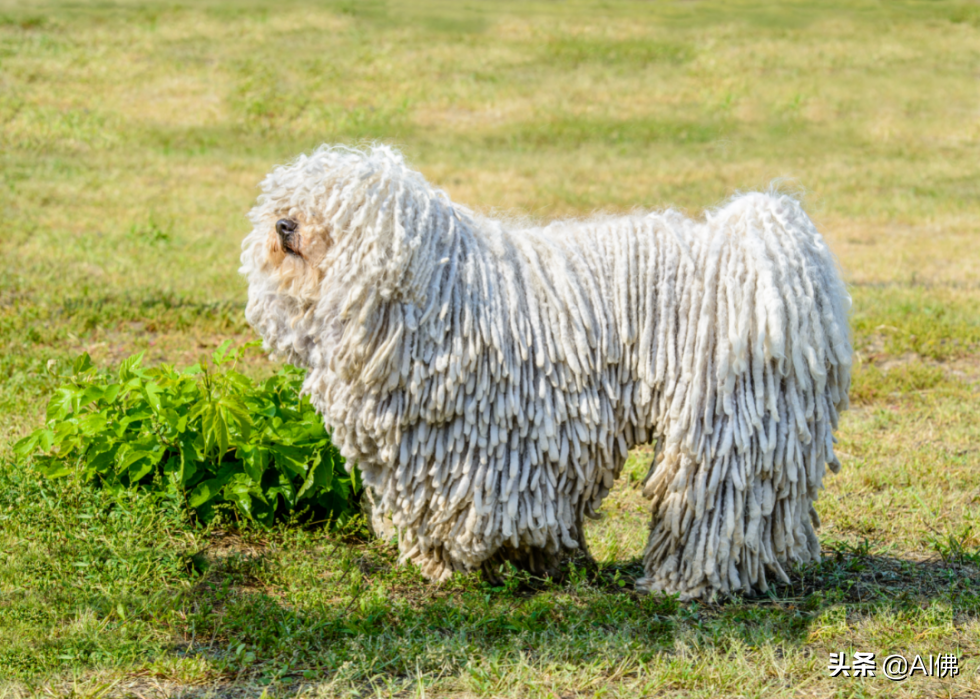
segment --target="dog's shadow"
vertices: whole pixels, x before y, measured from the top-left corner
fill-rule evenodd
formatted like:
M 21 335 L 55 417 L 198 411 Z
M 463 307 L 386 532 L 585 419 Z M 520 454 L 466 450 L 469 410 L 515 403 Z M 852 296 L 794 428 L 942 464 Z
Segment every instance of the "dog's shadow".
M 720 608 L 732 605 L 759 605 L 782 604 L 805 600 L 815 609 L 838 603 L 902 606 L 908 604 L 923 605 L 937 599 L 946 599 L 960 591 L 975 594 L 980 588 L 980 553 L 953 550 L 941 555 L 904 558 L 871 553 L 869 542 L 865 541 L 856 545 L 840 542 L 824 547 L 821 561 L 789 569 L 789 583 L 781 582 L 769 575 L 769 590 L 764 594 L 750 597 L 721 595 L 700 604 Z M 642 561 L 637 558 L 629 561 L 600 563 L 584 559 L 573 559 L 573 564 L 584 565 L 599 588 L 614 591 L 619 579 L 628 579 L 633 582 L 643 575 Z M 567 574 L 567 564 L 562 571 Z
M 546 580 L 525 575 L 520 584 L 509 583 L 515 595 L 534 596 L 565 587 L 574 587 L 584 580 L 599 595 L 627 595 L 640 604 L 645 600 L 655 601 L 662 613 L 680 622 L 673 627 L 680 631 L 685 620 L 696 619 L 699 629 L 707 618 L 721 626 L 763 622 L 771 630 L 778 626 L 780 640 L 801 643 L 807 639 L 813 622 L 832 609 L 850 621 L 882 613 L 904 614 L 914 609 L 925 610 L 937 602 L 956 610 L 955 616 L 974 619 L 980 617 L 980 554 L 953 550 L 941 556 L 903 558 L 871 553 L 867 541 L 855 545 L 840 543 L 824 548 L 821 562 L 790 569 L 788 583 L 771 580 L 767 593 L 751 597 L 719 595 L 710 600 L 681 601 L 675 596 L 635 592 L 635 581 L 644 575 L 640 558 L 625 561 L 599 562 L 583 557 L 566 560 L 558 579 Z
M 789 584 L 773 584 L 766 595 L 685 602 L 672 595 L 636 593 L 635 580 L 643 574 L 640 559 L 598 562 L 583 556 L 566 560 L 555 578 L 542 578 L 514 569 L 496 586 L 480 578 L 480 574 L 458 575 L 441 585 L 423 580 L 414 567 L 399 565 L 392 543 L 356 536 L 326 538 L 322 548 L 286 547 L 223 556 L 203 566 L 193 562 L 195 582 L 175 602 L 177 615 L 193 621 L 172 651 L 182 658 L 197 656 L 224 668 L 225 675 L 275 683 L 285 696 L 300 688 L 313 668 L 354 671 L 353 682 L 410 684 L 417 675 L 441 676 L 465 670 L 473 658 L 569 654 L 569 662 L 587 662 L 574 648 L 602 643 L 610 653 L 636 654 L 675 653 L 677 642 L 727 648 L 734 643 L 749 647 L 771 646 L 777 654 L 806 645 L 812 629 L 821 624 L 852 625 L 877 614 L 911 617 L 935 606 L 967 622 L 979 618 L 980 562 L 975 554 L 951 550 L 947 556 L 920 560 L 873 554 L 867 544 L 826 547 L 822 561 L 791 571 Z M 175 696 L 199 696 L 185 686 Z M 288 669 L 277 676 L 271 671 L 280 666 Z
M 799 642 L 806 638 L 810 624 L 830 608 L 843 608 L 849 618 L 890 610 L 899 612 L 943 602 L 969 616 L 979 616 L 980 556 L 963 552 L 917 560 L 870 553 L 870 546 L 839 544 L 824 550 L 822 561 L 791 570 L 789 584 L 773 582 L 766 594 L 754 597 L 722 597 L 707 601 L 682 601 L 673 595 L 636 593 L 635 582 L 644 573 L 640 558 L 600 563 L 583 556 L 565 560 L 557 576 L 545 579 L 515 569 L 504 575 L 502 584 L 489 584 L 476 573 L 456 576 L 441 585 L 424 580 L 413 567 L 399 565 L 393 543 L 348 536 L 332 543 L 322 555 L 325 562 L 301 573 L 296 553 L 288 553 L 286 561 L 269 552 L 227 557 L 207 569 L 189 591 L 183 605 L 216 610 L 210 634 L 247 644 L 252 639 L 273 643 L 277 628 L 294 630 L 316 646 L 330 641 L 395 632 L 421 623 L 430 625 L 436 639 L 465 627 L 471 636 L 485 631 L 489 638 L 548 626 L 548 619 L 556 619 L 574 608 L 602 623 L 602 607 L 614 618 L 628 618 L 630 612 L 666 623 L 660 625 L 665 633 L 651 642 L 666 648 L 690 620 L 735 624 L 761 620 L 778 629 L 782 641 Z M 289 623 L 264 624 L 259 617 L 290 619 Z M 227 614 L 228 605 L 236 607 L 236 614 Z M 297 594 L 300 579 L 307 588 Z M 561 614 L 548 611 L 561 607 Z

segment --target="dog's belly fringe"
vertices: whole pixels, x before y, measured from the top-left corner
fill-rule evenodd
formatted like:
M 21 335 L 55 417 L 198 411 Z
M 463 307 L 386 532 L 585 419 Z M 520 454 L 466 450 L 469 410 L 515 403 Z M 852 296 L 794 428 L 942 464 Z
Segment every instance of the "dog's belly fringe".
M 847 296 L 827 247 L 797 203 L 787 196 L 754 194 L 739 198 L 701 224 L 673 212 L 512 232 L 491 226 L 475 232 L 485 221 L 448 222 L 446 235 L 430 242 L 431 276 L 407 274 L 398 284 L 425 292 L 386 300 L 365 287 L 345 295 L 348 308 L 356 297 L 361 316 L 311 352 L 306 386 L 345 457 L 359 464 L 365 479 L 401 531 L 402 557 L 417 563 L 428 578 L 443 580 L 455 570 L 475 569 L 499 554 L 525 560 L 536 551 L 552 557 L 584 545 L 583 517 L 592 515 L 618 476 L 631 446 L 657 439 L 656 460 L 643 487 L 654 512 L 639 589 L 680 592 L 683 598 L 766 589 L 766 571 L 785 580 L 785 565 L 819 557 L 813 506 L 828 462 L 836 470 L 832 432 L 847 401 L 851 352 L 846 326 Z M 319 312 L 338 315 L 339 307 L 325 302 Z

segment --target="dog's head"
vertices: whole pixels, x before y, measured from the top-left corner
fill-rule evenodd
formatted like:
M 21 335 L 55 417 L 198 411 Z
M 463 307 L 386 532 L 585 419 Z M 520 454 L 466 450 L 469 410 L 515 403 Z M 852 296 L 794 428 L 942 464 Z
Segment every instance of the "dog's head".
M 243 244 L 241 272 L 247 276 L 251 285 L 259 284 L 265 292 L 273 292 L 302 304 L 314 301 L 324 274 L 323 266 L 328 252 L 335 244 L 335 233 L 328 219 L 327 205 L 334 191 L 342 186 L 344 171 L 350 170 L 358 154 L 324 148 L 273 170 L 261 183 L 262 194 L 248 216 L 254 228 Z
M 254 227 L 243 243 L 241 272 L 249 281 L 249 301 L 245 316 L 273 349 L 291 360 L 307 364 L 313 335 L 343 323 L 353 314 L 366 315 L 365 306 L 401 293 L 410 256 L 423 247 L 428 232 L 453 209 L 445 194 L 431 187 L 418 172 L 408 168 L 400 154 L 383 145 L 364 150 L 326 146 L 273 170 L 261 184 L 262 193 L 248 217 Z

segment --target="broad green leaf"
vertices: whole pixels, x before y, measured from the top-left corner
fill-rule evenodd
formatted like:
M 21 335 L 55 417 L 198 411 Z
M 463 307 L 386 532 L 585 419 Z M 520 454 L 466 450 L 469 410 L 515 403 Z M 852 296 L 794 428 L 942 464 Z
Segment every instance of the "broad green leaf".
M 57 389 L 52 397 L 49 401 L 46 412 L 48 420 L 58 420 L 63 419 L 75 412 L 75 400 L 82 391 L 74 386 L 62 386 Z
M 86 478 L 90 478 L 95 474 L 105 475 L 111 471 L 120 445 L 114 445 L 109 449 L 90 456 L 85 465 L 84 471 Z
M 161 403 L 160 399 L 161 389 L 159 385 L 153 382 L 146 382 L 143 387 L 147 400 L 153 409 L 158 412 L 161 410 Z
M 225 498 L 236 503 L 248 517 L 252 517 L 253 498 L 264 500 L 259 489 L 256 486 L 245 474 L 239 473 L 233 475 L 225 486 L 222 493 Z
M 141 352 L 128 358 L 121 363 L 118 374 L 120 382 L 127 382 L 133 379 L 140 366 L 145 352 Z
M 197 508 L 211 500 L 219 493 L 221 486 L 217 481 L 219 479 L 210 479 L 198 484 L 193 490 L 191 494 L 188 498 L 188 505 L 193 508 Z
M 268 449 L 261 447 L 246 447 L 239 449 L 239 458 L 241 458 L 246 472 L 254 482 L 261 482 L 264 473 L 269 463 L 269 453 Z
M 208 502 L 218 495 L 224 486 L 234 474 L 236 467 L 240 468 L 240 463 L 236 464 L 224 464 L 215 477 L 201 482 L 193 490 L 188 500 L 188 504 L 192 507 L 198 507 L 203 504 Z
M 145 420 L 149 418 L 153 417 L 153 412 L 146 407 L 141 405 L 128 411 L 119 418 L 119 422 L 127 425 Z
M 212 409 L 211 403 L 206 400 L 201 400 L 196 402 L 192 405 L 188 414 L 189 421 L 195 421 L 199 419 L 203 419 L 205 412 Z
M 253 382 L 246 376 L 234 370 L 227 370 L 223 375 L 224 380 L 231 384 L 242 393 L 250 391 L 253 386 Z
M 230 500 L 236 503 L 243 512 L 251 519 L 252 514 L 252 493 L 248 490 L 235 490 L 229 491 L 228 486 L 226 486 L 223 493 L 226 499 Z
M 88 386 L 78 395 L 77 404 L 79 410 L 87 406 L 91 403 L 96 402 L 102 399 L 104 395 L 104 388 L 99 386 Z
M 220 365 L 231 359 L 237 358 L 234 356 L 228 357 L 230 347 L 233 341 L 229 339 L 223 342 L 212 354 L 212 358 L 216 365 Z
M 351 495 L 351 483 L 349 479 L 337 478 L 334 482 L 333 492 L 334 492 L 346 499 Z
M 46 429 L 38 432 L 38 447 L 42 452 L 46 452 L 50 450 L 54 444 L 55 438 L 55 434 L 52 430 Z
M 179 454 L 169 451 L 167 454 L 167 458 L 163 465 L 163 473 L 167 476 L 175 479 L 178 485 L 183 485 L 180 482 L 180 477 L 181 463 Z
M 49 430 L 38 430 L 17 441 L 13 448 L 15 455 L 20 459 L 25 459 L 37 450 L 42 432 L 52 432 Z
M 182 432 L 179 428 L 181 417 L 174 408 L 165 408 L 161 411 L 160 415 L 166 425 L 176 432 Z
M 59 459 L 52 459 L 40 466 L 38 470 L 47 478 L 53 479 L 69 475 L 73 470 L 66 461 Z
M 276 431 L 277 437 L 284 442 L 290 444 L 298 444 L 319 441 L 322 437 L 322 430 L 319 430 L 316 425 L 312 425 L 297 421 L 288 421 L 279 426 Z
M 131 484 L 136 483 L 149 473 L 154 468 L 154 462 L 149 458 L 145 458 L 137 461 L 130 465 L 128 472 L 128 476 Z
M 118 452 L 116 460 L 116 471 L 121 474 L 129 469 L 130 466 L 141 459 L 149 459 L 150 455 L 147 451 L 133 449 L 127 445 Z
M 181 466 L 180 477 L 180 482 L 182 486 L 186 487 L 194 477 L 198 470 L 198 462 L 202 460 L 202 456 L 199 452 L 193 438 L 184 437 L 179 442 Z
M 254 415 L 264 417 L 274 417 L 277 413 L 277 409 L 274 403 L 268 402 L 264 402 L 255 405 L 250 412 Z
M 266 490 L 266 497 L 271 501 L 277 496 L 282 496 L 287 505 L 294 507 L 296 503 L 295 489 L 292 484 L 289 478 L 286 474 L 278 473 L 278 483 Z
M 106 431 L 108 415 L 106 411 L 90 414 L 83 417 L 78 420 L 78 432 L 83 435 L 89 437 L 104 433 L 105 429 Z
M 248 440 L 251 434 L 252 420 L 244 403 L 239 399 L 229 396 L 225 396 L 219 402 L 220 408 L 226 419 L 226 424 L 233 421 L 237 426 L 244 440 Z
M 72 373 L 76 375 L 85 373 L 94 368 L 94 366 L 88 353 L 84 352 L 76 358 L 73 363 Z
M 267 527 L 274 526 L 275 518 L 277 500 L 273 499 L 272 503 L 263 502 L 258 500 L 253 501 L 252 506 L 252 515 L 254 520 Z
M 281 445 L 271 447 L 271 451 L 276 464 L 281 470 L 284 470 L 294 475 L 305 479 L 307 472 L 310 459 L 310 455 L 308 451 L 298 447 Z
M 45 451 L 51 448 L 52 444 L 57 443 L 61 443 L 78 432 L 78 424 L 73 420 L 66 420 L 50 424 L 53 431 L 51 439 L 51 443 L 47 444 L 40 442 L 41 448 Z
M 216 446 L 219 457 L 225 453 L 228 449 L 230 438 L 227 422 L 227 417 L 225 411 L 219 407 L 209 406 L 204 414 L 203 421 L 205 437 L 210 446 Z
M 214 424 L 216 417 L 216 410 L 212 404 L 206 403 L 200 412 L 201 426 L 201 431 L 204 437 L 206 450 L 210 450 L 215 443 Z
M 186 502 L 192 507 L 198 507 L 211 500 L 219 494 L 221 490 L 234 474 L 236 467 L 241 468 L 241 463 L 232 463 L 223 465 L 214 478 L 210 478 L 197 484 Z
M 102 400 L 107 403 L 113 403 L 116 399 L 120 392 L 121 385 L 117 383 L 114 383 L 107 386 L 104 390 Z
M 305 480 L 296 497 L 298 501 L 304 498 L 305 495 L 313 489 L 313 493 L 321 489 L 329 489 L 333 475 L 332 470 L 332 466 L 329 462 L 323 463 L 321 459 L 320 454 L 316 454 L 310 467 Z

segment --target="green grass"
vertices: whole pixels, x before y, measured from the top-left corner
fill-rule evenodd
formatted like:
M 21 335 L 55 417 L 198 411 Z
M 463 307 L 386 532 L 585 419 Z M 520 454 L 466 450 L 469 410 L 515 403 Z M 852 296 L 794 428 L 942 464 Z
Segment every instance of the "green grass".
M 420 2 L 84 2 L 0 0 L 0 690 L 0 698 L 39 695 L 112 696 L 376 696 L 972 696 L 980 694 L 980 476 L 980 96 L 980 8 L 974 0 L 873 3 Z M 69 480 L 45 483 L 28 464 L 13 463 L 9 444 L 38 425 L 57 370 L 82 350 L 106 366 L 142 349 L 149 361 L 191 365 L 226 339 L 249 340 L 237 257 L 258 182 L 273 166 L 323 142 L 376 140 L 397 144 L 425 175 L 463 203 L 537 219 L 672 205 L 696 214 L 741 190 L 766 187 L 775 179 L 804 196 L 851 284 L 855 363 L 852 410 L 842 417 L 839 448 L 844 466 L 817 503 L 826 557 L 762 599 L 691 605 L 633 593 L 649 512 L 636 486 L 651 455 L 638 450 L 588 535 L 596 566 L 573 560 L 553 583 L 514 575 L 503 588 L 489 588 L 472 575 L 435 587 L 396 563 L 396 551 L 387 543 L 292 525 L 264 533 L 223 521 L 202 528 L 167 500 L 133 493 L 115 497 Z M 956 679 L 831 679 L 829 652 L 958 653 L 962 672 Z M 245 369 L 254 376 L 270 375 L 274 366 L 257 358 Z
M 11 674 L 28 681 L 11 690 L 15 695 L 68 668 L 96 668 L 83 676 L 46 685 L 60 692 L 72 686 L 83 695 L 113 682 L 131 691 L 193 684 L 220 693 L 238 687 L 281 694 L 419 691 L 456 693 L 562 695 L 604 688 L 613 697 L 673 688 L 767 696 L 784 688 L 780 676 L 825 686 L 826 653 L 839 647 L 897 649 L 945 648 L 980 611 L 975 571 L 963 557 L 961 541 L 943 542 L 943 558 L 922 563 L 874 551 L 870 545 L 834 544 L 826 558 L 765 599 L 716 605 L 679 604 L 671 598 L 633 594 L 632 581 L 641 572 L 636 560 L 602 561 L 592 570 L 572 562 L 560 584 L 515 575 L 502 588 L 490 588 L 473 574 L 437 588 L 421 580 L 416 571 L 397 566 L 393 549 L 383 543 L 288 527 L 270 533 L 193 528 L 173 504 L 134 494 L 113 498 L 70 481 L 56 487 L 25 474 L 6 474 L 0 501 L 4 516 L 7 563 L 0 581 L 7 592 L 0 613 L 0 659 Z
M 909 353 L 940 361 L 980 355 L 980 296 L 975 289 L 930 288 L 914 285 L 896 284 L 853 290 L 856 301 L 851 320 L 852 328 L 859 343 L 858 350 L 872 354 L 879 351 L 888 356 L 898 356 Z

